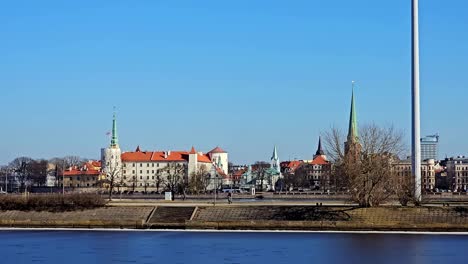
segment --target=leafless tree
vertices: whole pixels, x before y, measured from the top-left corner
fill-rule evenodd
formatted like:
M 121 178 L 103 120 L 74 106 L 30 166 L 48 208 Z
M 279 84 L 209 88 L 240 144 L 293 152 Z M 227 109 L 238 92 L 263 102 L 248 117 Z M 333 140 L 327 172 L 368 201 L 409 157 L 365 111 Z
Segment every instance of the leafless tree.
M 393 126 L 387 127 L 380 127 L 374 124 L 361 127 L 359 140 L 360 148 L 360 153 L 357 153 L 356 157 L 350 158 L 353 154 L 345 153 L 342 146 L 344 137 L 342 133 L 337 129 L 333 128 L 328 132 L 324 136 L 328 153 L 334 163 L 334 168 L 333 173 L 335 177 L 335 182 L 346 188 L 350 193 L 353 201 L 364 207 L 376 206 L 388 200 L 395 192 L 396 175 L 393 169 L 393 161 L 400 156 L 405 149 L 403 142 L 403 135 L 400 131 L 395 130 Z
M 163 178 L 162 174 L 160 170 L 157 170 L 155 176 L 155 182 L 156 192 L 159 193 L 159 190 L 161 186 L 164 182 L 163 183 Z
M 108 198 L 111 202 L 114 189 L 117 186 L 119 186 L 119 184 L 122 180 L 121 173 L 121 167 L 119 166 L 110 166 L 110 168 L 107 172 L 106 170 L 106 178 L 104 182 L 107 186 L 108 184 L 108 192 L 109 190 Z
M 30 178 L 31 184 L 32 184 L 36 186 L 44 186 L 46 182 L 48 171 L 48 161 L 46 160 L 33 160 L 30 164 Z
M 34 160 L 28 157 L 19 157 L 10 162 L 9 166 L 14 172 L 19 184 L 20 191 L 22 191 L 26 190 L 29 183 L 30 178 L 31 174 L 31 165 L 33 161 Z
M 269 167 L 270 169 L 270 164 L 267 162 L 261 161 L 257 161 L 252 167 L 253 173 L 255 176 L 255 181 L 258 189 L 261 193 L 264 190 L 265 180 L 268 175 L 267 176 L 267 171 Z
M 165 179 L 165 183 L 166 189 L 170 191 L 174 194 L 180 187 L 184 182 L 184 180 L 186 172 L 186 166 L 182 164 L 176 163 L 168 163 L 168 165 L 160 170 Z
M 84 159 L 78 156 L 69 155 L 62 158 L 62 159 L 64 163 L 66 168 L 77 166 L 79 166 L 86 162 L 86 159 Z
M 205 192 L 205 194 L 210 183 L 210 179 L 209 172 L 206 166 L 205 165 L 201 165 L 196 172 L 192 173 L 192 174 L 189 180 L 189 189 L 191 193 L 200 194 L 201 192 Z

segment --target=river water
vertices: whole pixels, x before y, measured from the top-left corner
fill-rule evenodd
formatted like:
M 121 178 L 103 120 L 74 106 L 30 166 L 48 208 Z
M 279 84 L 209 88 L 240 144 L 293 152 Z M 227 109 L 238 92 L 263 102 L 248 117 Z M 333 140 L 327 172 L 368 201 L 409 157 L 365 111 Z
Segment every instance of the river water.
M 0 263 L 46 263 L 55 264 L 128 263 L 201 263 L 205 264 L 236 263 L 286 263 L 290 264 L 303 263 L 395 263 L 399 264 L 412 263 L 464 263 L 468 263 L 468 236 L 460 235 L 363 234 L 321 233 L 242 233 L 204 232 L 154 232 L 110 231 L 48 231 L 15 230 L 11 231 L 0 231 Z

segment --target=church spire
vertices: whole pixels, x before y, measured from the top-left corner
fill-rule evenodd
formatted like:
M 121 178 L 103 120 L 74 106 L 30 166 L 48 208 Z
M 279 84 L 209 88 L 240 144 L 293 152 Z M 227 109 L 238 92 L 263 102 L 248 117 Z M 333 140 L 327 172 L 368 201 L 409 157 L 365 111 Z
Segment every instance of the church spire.
M 322 148 L 321 137 L 319 137 L 319 141 L 317 150 L 316 152 L 316 156 L 326 155 L 325 154 L 325 153 Z
M 348 142 L 357 142 L 358 140 L 358 136 L 357 119 L 355 107 L 354 92 L 354 87 L 355 83 L 356 82 L 352 81 L 352 90 L 351 105 L 350 116 L 349 125 L 348 136 L 347 138 Z
M 274 161 L 278 160 L 278 157 L 276 145 L 275 144 L 274 148 L 271 160 L 273 161 L 274 159 Z
M 278 173 L 282 172 L 280 170 L 280 162 L 278 156 L 276 145 L 274 147 L 273 153 L 271 159 L 271 167 L 274 168 Z
M 116 116 L 115 107 L 114 106 L 113 121 L 112 130 L 111 147 L 117 147 L 118 145 L 117 125 Z

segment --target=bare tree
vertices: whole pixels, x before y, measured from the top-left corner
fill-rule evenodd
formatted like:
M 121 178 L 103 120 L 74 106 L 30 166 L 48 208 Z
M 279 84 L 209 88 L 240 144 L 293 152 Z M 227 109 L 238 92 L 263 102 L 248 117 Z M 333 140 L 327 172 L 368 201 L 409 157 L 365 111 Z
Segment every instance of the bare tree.
M 33 161 L 34 160 L 28 157 L 19 157 L 10 162 L 9 166 L 14 172 L 19 184 L 20 191 L 22 191 L 26 190 L 29 183 L 31 172 L 31 165 Z
M 201 192 L 205 192 L 205 194 L 210 183 L 209 178 L 210 180 L 209 172 L 206 166 L 205 165 L 201 165 L 196 172 L 192 173 L 192 174 L 189 180 L 189 189 L 191 193 L 200 194 Z
M 78 156 L 69 155 L 62 158 L 63 161 L 65 165 L 65 168 L 73 167 L 75 166 L 79 166 L 86 162 L 86 159 L 84 159 Z
M 106 178 L 104 181 L 105 184 L 108 185 L 108 188 L 109 191 L 108 198 L 110 202 L 112 199 L 113 192 L 115 187 L 119 186 L 121 184 L 118 184 L 122 181 L 121 172 L 121 167 L 119 166 L 110 166 L 110 168 L 107 172 L 106 170 Z
M 155 182 L 156 192 L 159 193 L 159 190 L 162 184 L 164 184 L 162 172 L 159 170 L 157 170 L 155 176 Z
M 334 128 L 327 132 L 324 137 L 329 155 L 335 164 L 333 172 L 335 178 L 335 182 L 346 188 L 350 193 L 353 201 L 364 207 L 376 206 L 388 200 L 395 192 L 395 187 L 396 177 L 393 168 L 393 161 L 401 155 L 405 148 L 403 142 L 403 134 L 395 130 L 393 126 L 387 127 L 379 127 L 374 124 L 361 127 L 359 142 L 355 144 L 360 144 L 360 152 L 354 157 L 349 157 L 357 153 L 345 153 L 342 147 L 344 136 L 338 129 Z
M 46 182 L 48 171 L 48 161 L 46 160 L 33 160 L 30 164 L 30 178 L 31 184 L 32 184 L 36 186 L 44 186 Z
M 170 191 L 174 194 L 180 187 L 183 184 L 186 172 L 186 166 L 182 164 L 176 163 L 168 163 L 168 165 L 160 170 L 165 179 L 165 183 L 166 189 Z
M 255 180 L 257 187 L 261 193 L 264 190 L 265 180 L 268 175 L 267 176 L 267 171 L 269 167 L 270 169 L 270 164 L 267 162 L 261 161 L 257 161 L 252 167 L 256 180 Z

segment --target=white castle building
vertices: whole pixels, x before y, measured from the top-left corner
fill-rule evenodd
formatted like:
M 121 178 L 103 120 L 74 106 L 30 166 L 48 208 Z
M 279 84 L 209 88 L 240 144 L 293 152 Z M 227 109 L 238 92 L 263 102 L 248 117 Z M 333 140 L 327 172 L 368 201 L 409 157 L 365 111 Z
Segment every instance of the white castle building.
M 228 174 L 228 153 L 219 147 L 217 147 L 206 153 L 196 151 L 194 147 L 189 151 L 142 151 L 138 145 L 135 151 L 121 153 L 118 143 L 116 117 L 114 113 L 113 122 L 111 143 L 109 147 L 101 150 L 102 170 L 102 178 L 108 181 L 113 180 L 115 185 L 128 190 L 132 190 L 145 188 L 145 190 L 153 190 L 157 188 L 159 192 L 165 189 L 165 176 L 160 172 L 170 164 L 178 164 L 184 166 L 184 171 L 183 180 L 187 183 L 194 174 L 202 171 L 207 174 L 207 177 L 215 178 L 226 179 Z M 214 188 L 214 184 L 210 184 L 209 189 Z

